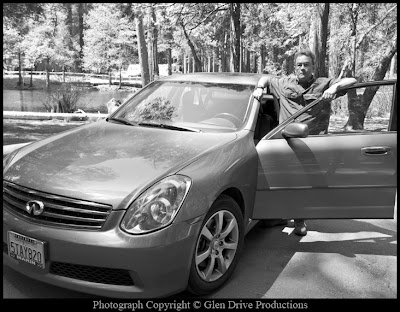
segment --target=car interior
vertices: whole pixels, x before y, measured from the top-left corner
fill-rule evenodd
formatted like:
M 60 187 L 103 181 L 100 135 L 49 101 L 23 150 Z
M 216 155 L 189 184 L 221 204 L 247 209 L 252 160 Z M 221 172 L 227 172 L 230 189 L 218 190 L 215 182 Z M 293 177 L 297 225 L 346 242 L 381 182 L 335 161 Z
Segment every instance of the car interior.
M 262 138 L 279 124 L 279 118 L 278 120 L 279 112 L 279 103 L 276 97 L 269 94 L 264 94 L 260 101 L 260 107 L 259 111 L 256 125 L 254 133 L 254 141 L 256 145 Z
M 182 112 L 183 120 L 190 122 L 197 122 L 205 118 L 206 112 L 203 106 L 203 105 L 198 104 L 194 104 L 195 100 L 195 91 L 193 90 L 188 90 L 183 93 L 182 98 Z

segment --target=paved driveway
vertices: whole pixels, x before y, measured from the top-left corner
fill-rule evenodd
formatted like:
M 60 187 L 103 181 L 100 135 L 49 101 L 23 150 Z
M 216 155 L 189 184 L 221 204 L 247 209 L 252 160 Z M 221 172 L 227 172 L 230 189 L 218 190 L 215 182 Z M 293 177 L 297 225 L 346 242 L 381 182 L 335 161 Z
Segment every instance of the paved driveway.
M 210 297 L 215 298 L 376 298 L 397 298 L 397 220 L 311 220 L 307 222 L 309 229 L 308 235 L 304 237 L 299 237 L 290 232 L 294 229 L 282 226 L 271 229 L 254 228 L 247 236 L 245 250 L 234 276 L 225 287 Z
M 208 298 L 380 298 L 397 298 L 397 208 L 394 219 L 386 220 L 308 220 L 309 234 L 301 238 L 291 233 L 294 228 L 281 226 L 267 229 L 257 226 L 250 231 L 245 239 L 245 248 L 235 273 L 226 285 Z M 3 267 L 3 298 L 88 298 L 92 296 L 63 289 L 30 279 L 6 267 Z M 187 292 L 172 296 L 175 298 L 188 297 Z

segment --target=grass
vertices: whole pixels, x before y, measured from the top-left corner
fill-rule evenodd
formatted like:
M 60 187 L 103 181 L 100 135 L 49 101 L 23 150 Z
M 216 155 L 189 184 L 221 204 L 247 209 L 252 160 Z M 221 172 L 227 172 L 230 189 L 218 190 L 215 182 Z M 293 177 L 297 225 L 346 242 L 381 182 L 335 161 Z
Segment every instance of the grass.
M 62 120 L 49 120 L 41 121 L 29 120 L 25 120 L 3 119 L 3 145 L 23 143 L 42 140 L 52 135 L 89 123 L 89 121 L 83 122 L 66 122 Z

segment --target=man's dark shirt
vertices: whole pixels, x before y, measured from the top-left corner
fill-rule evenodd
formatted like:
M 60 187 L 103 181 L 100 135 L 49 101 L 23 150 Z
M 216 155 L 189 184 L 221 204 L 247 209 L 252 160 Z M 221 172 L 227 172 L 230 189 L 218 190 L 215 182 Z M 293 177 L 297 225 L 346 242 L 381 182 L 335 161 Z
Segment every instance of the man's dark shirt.
M 280 78 L 276 77 L 271 77 L 267 84 L 271 93 L 277 98 L 280 104 L 279 119 L 279 123 L 284 121 L 296 112 L 319 97 L 331 86 L 339 81 L 341 79 L 337 79 L 322 77 L 316 79 L 312 79 L 306 84 L 302 86 L 295 75 Z M 308 123 L 310 134 L 318 134 L 322 132 L 326 132 L 329 124 L 330 110 L 330 101 L 325 101 L 317 105 L 300 116 L 302 117 L 296 121 Z M 337 96 L 341 96 L 346 93 L 341 93 Z

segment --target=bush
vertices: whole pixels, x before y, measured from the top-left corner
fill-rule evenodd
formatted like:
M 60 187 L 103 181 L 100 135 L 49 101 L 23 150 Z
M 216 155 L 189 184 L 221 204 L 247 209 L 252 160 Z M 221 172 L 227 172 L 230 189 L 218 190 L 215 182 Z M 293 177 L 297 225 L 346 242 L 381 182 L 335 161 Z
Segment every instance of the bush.
M 72 113 L 78 109 L 77 105 L 79 100 L 84 97 L 88 92 L 88 88 L 79 84 L 82 82 L 68 82 L 57 84 L 51 84 L 50 86 L 44 94 L 43 98 L 41 100 L 47 111 L 62 113 Z

